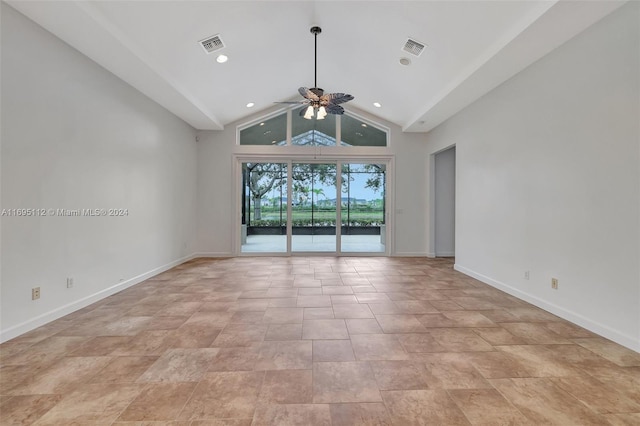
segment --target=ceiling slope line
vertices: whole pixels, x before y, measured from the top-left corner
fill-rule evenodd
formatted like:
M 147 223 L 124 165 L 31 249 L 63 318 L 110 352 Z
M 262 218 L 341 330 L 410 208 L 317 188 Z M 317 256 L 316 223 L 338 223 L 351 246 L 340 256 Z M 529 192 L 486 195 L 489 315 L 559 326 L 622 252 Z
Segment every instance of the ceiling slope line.
M 133 42 L 115 25 L 108 20 L 97 8 L 86 1 L 80 0 L 75 0 L 74 4 L 84 11 L 91 19 L 118 42 L 123 47 L 131 53 L 151 71 L 163 80 L 178 93 L 182 96 L 192 105 L 196 108 L 215 125 L 215 130 L 223 130 L 224 126 L 211 111 L 207 108 L 194 96 L 183 87 L 172 77 L 159 66 L 150 56 L 143 53 L 143 49 L 140 48 Z M 184 117 L 181 118 L 186 121 Z
M 449 96 L 453 92 L 477 72 L 503 50 L 507 46 L 551 9 L 559 0 L 545 2 L 540 4 L 540 8 L 528 15 L 512 26 L 510 31 L 490 46 L 477 60 L 451 80 L 451 81 L 438 95 L 434 96 L 433 101 L 423 107 L 418 114 L 417 114 L 402 127 L 404 132 L 421 121 L 425 115 Z M 426 128 L 419 131 L 429 131 Z M 492 89 L 487 89 L 483 94 L 487 92 Z M 451 114 L 452 115 L 458 112 L 460 109 Z
M 623 5 L 628 0 L 614 0 L 603 2 L 579 2 L 557 1 L 544 13 L 474 73 L 445 96 L 402 128 L 406 132 L 428 132 L 486 94 L 540 59 L 590 26 Z M 529 52 L 528 56 L 519 55 L 523 51 Z

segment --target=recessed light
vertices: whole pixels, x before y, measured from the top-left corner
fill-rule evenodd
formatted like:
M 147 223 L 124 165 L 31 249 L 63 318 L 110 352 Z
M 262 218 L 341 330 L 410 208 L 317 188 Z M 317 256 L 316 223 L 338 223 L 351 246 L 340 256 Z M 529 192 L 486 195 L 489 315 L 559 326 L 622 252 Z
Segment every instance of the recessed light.
M 382 106 L 379 102 L 375 102 L 373 103 L 374 107 L 380 108 Z
M 402 65 L 407 66 L 411 64 L 411 60 L 409 58 L 403 57 L 398 61 L 402 64 Z
M 274 140 L 270 143 L 275 144 L 276 144 L 276 140 Z
M 220 54 L 216 59 L 217 62 L 220 63 L 224 63 L 228 61 L 228 57 L 226 55 L 222 54 Z
M 246 106 L 247 108 L 251 108 L 256 105 L 254 104 L 256 103 L 251 102 L 247 103 Z
M 262 122 L 258 125 L 263 126 L 266 124 L 263 122 Z
M 362 123 L 361 126 L 366 128 L 368 126 L 364 123 Z

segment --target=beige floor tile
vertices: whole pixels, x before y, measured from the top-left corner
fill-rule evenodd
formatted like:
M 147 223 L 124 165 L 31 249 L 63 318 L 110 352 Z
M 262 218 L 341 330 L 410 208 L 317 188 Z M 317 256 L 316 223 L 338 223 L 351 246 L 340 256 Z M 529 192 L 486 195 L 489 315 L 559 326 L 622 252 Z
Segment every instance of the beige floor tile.
M 503 352 L 477 352 L 470 355 L 470 363 L 480 372 L 483 377 L 488 379 L 509 378 L 524 378 L 533 376 L 534 372 L 530 366 L 518 358 L 509 353 Z
M 166 341 L 171 338 L 172 331 L 168 330 L 152 330 L 148 331 L 143 331 L 134 336 L 126 343 L 120 345 L 120 346 L 110 353 L 111 356 L 160 356 L 166 349 Z
M 62 359 L 49 367 L 44 369 L 12 389 L 8 394 L 17 395 L 44 394 L 60 394 L 68 392 L 91 378 L 107 365 L 111 358 L 107 357 L 70 357 Z
M 190 318 L 187 316 L 154 316 L 148 324 L 145 330 L 171 330 L 175 329 L 179 327 L 186 322 Z
M 209 366 L 208 371 L 212 372 L 229 371 L 251 371 L 255 369 L 255 365 L 257 361 L 260 350 L 259 347 L 234 347 L 232 348 L 219 348 L 217 353 Z
M 442 347 L 451 352 L 467 352 L 490 351 L 495 350 L 492 346 L 481 338 L 471 330 L 456 328 L 450 329 L 430 329 L 429 333 Z
M 350 286 L 346 285 L 341 285 L 343 286 L 323 286 L 322 289 L 322 294 L 325 295 L 352 295 L 353 291 Z
M 335 318 L 351 319 L 364 318 L 374 318 L 374 316 L 367 304 L 336 304 L 333 306 L 333 310 Z
M 206 348 L 204 349 L 173 349 L 166 352 L 137 380 L 138 383 L 155 382 L 198 382 L 208 369 L 215 358 L 219 350 L 215 348 Z
M 0 424 L 25 423 L 91 426 L 246 426 L 256 424 L 410 425 L 415 424 L 560 424 L 595 424 L 632 425 L 640 424 L 640 355 L 452 269 L 454 259 L 316 256 L 312 257 L 244 257 L 221 259 L 195 259 L 0 345 Z
M 257 370 L 281 370 L 304 369 L 310 369 L 312 362 L 312 342 L 308 341 L 266 341 L 261 344 L 259 354 L 254 368 Z
M 422 353 L 445 352 L 448 350 L 437 341 L 434 337 L 427 333 L 423 333 L 421 334 L 402 334 L 397 337 L 404 349 L 409 353 Z
M 471 311 L 446 311 L 442 313 L 445 317 L 453 321 L 457 326 L 462 327 L 497 327 L 498 325 L 479 312 Z
M 380 393 L 372 371 L 368 363 L 364 362 L 318 362 L 313 364 L 313 399 L 314 403 L 335 403 L 358 402 L 376 402 L 381 401 Z
M 541 323 L 501 323 L 501 326 L 514 335 L 525 340 L 525 344 L 571 344 L 572 342 L 559 335 L 545 327 L 545 324 Z
M 331 426 L 331 418 L 328 404 L 290 404 L 284 405 L 270 404 L 268 405 L 262 405 L 256 409 L 255 415 L 253 421 L 252 426 L 271 426 L 275 425 L 282 426 L 296 426 L 300 425 L 317 426 Z
M 212 372 L 206 374 L 198 384 L 179 416 L 178 420 L 210 420 L 224 418 L 252 418 L 254 413 L 265 372 Z
M 640 366 L 640 354 L 601 337 L 597 337 L 595 338 L 585 338 L 573 339 L 574 342 L 583 347 L 622 367 Z
M 318 285 L 317 287 L 299 287 L 298 292 L 298 296 L 316 296 L 323 295 L 323 291 L 321 286 Z
M 636 401 L 640 401 L 640 367 L 621 367 L 615 366 L 611 367 L 603 366 L 601 367 L 591 366 L 588 371 L 589 374 L 604 383 L 611 387 L 614 387 L 624 392 L 626 396 Z
M 306 308 L 311 307 L 331 307 L 331 300 L 330 296 L 321 295 L 323 296 L 298 296 L 297 301 L 297 306 Z
M 635 413 L 627 414 L 619 414 L 603 415 L 602 417 L 612 426 L 637 426 L 640 422 L 640 413 Z
M 403 391 L 382 391 L 382 396 L 389 413 L 391 419 L 394 425 L 445 425 L 449 426 L 460 425 L 470 425 L 466 418 L 445 390 L 405 390 Z
M 47 426 L 103 424 L 108 425 L 115 421 L 118 416 L 142 391 L 143 386 L 135 384 L 88 384 L 66 396 L 37 421 L 37 425 Z
M 495 346 L 498 345 L 517 345 L 525 343 L 525 339 L 515 336 L 502 327 L 495 327 L 491 328 L 478 328 L 472 329 L 475 333 L 488 343 Z
M 368 305 L 372 313 L 376 315 L 385 315 L 394 314 L 398 315 L 403 314 L 403 310 L 398 307 L 395 302 L 389 301 L 388 302 L 368 303 Z
M 92 338 L 84 336 L 53 336 L 42 340 L 11 356 L 3 357 L 2 362 L 3 365 L 29 365 L 43 363 L 50 363 L 61 358 L 69 352 L 71 352 L 81 347 L 81 346 Z
M 218 335 L 210 346 L 215 347 L 246 347 L 258 345 L 263 341 L 268 328 L 268 324 L 230 324 Z
M 425 364 L 427 372 L 427 382 L 430 388 L 449 389 L 475 389 L 490 388 L 491 386 L 475 367 L 470 362 L 471 355 L 464 353 L 435 353 L 433 354 L 423 354 L 420 358 Z
M 266 371 L 259 397 L 260 403 L 281 404 L 307 404 L 312 403 L 312 370 L 275 370 L 271 371 Z
M 277 324 L 301 324 L 303 320 L 303 316 L 304 312 L 303 308 L 295 308 L 268 308 L 265 312 L 263 321 L 266 323 Z
M 266 341 L 270 341 L 277 340 L 275 341 L 286 340 L 302 340 L 302 323 L 298 324 L 270 324 L 264 339 Z
M 524 378 L 520 379 L 500 379 L 490 380 L 491 384 L 524 415 L 536 424 L 567 425 L 601 425 L 606 424 L 604 418 L 588 408 L 568 393 L 564 391 L 547 378 Z
M 340 404 L 331 404 L 330 407 L 332 426 L 391 426 L 392 424 L 386 409 L 383 403 L 344 403 Z
M 560 377 L 582 375 L 581 371 L 573 366 L 569 363 L 558 358 L 554 353 L 553 346 L 533 345 L 511 345 L 509 346 L 496 346 L 496 350 L 510 354 L 514 360 L 515 359 L 524 365 L 530 373 L 530 377 Z
M 332 295 L 330 296 L 333 306 L 340 304 L 357 304 L 359 303 L 355 296 L 353 295 Z
M 342 361 L 355 361 L 355 358 L 350 340 L 313 340 L 313 362 Z
M 387 297 L 385 293 L 365 293 L 357 292 L 356 297 L 359 303 L 379 303 L 390 302 L 391 300 Z
M 376 315 L 376 319 L 385 333 L 424 333 L 428 330 L 418 321 L 414 315 Z
M 379 334 L 363 334 L 351 336 L 352 347 L 357 360 L 403 360 L 408 359 L 408 355 L 395 335 Z
M 213 328 L 209 326 L 200 324 L 188 324 L 186 323 L 169 333 L 165 341 L 167 348 L 205 348 L 209 347 L 219 334 L 222 329 Z
M 261 311 L 235 311 L 229 319 L 228 324 L 249 324 L 262 323 L 265 313 Z
M 39 373 L 44 369 L 49 367 L 49 365 L 43 365 L 36 368 L 29 365 L 5 365 L 0 367 L 0 395 L 8 395 L 12 389 Z
M 345 319 L 348 331 L 350 335 L 361 334 L 383 334 L 382 329 L 379 324 L 375 319 Z
M 15 396 L 0 405 L 0 423 L 4 425 L 30 425 L 36 421 L 45 414 L 62 399 L 62 395 L 26 395 L 22 396 Z
M 423 362 L 411 361 L 371 361 L 370 364 L 380 390 L 403 390 L 428 389 L 428 376 L 427 371 Z
M 396 300 L 395 303 L 400 310 L 403 314 L 419 314 L 438 313 L 438 311 L 429 301 L 417 300 Z
M 303 339 L 348 339 L 349 336 L 344 319 L 319 319 L 315 320 L 303 320 Z
M 635 401 L 626 396 L 623 389 L 614 388 L 588 375 L 583 376 L 554 378 L 550 379 L 554 384 L 580 401 L 594 411 L 603 414 L 628 413 L 640 413 L 640 401 Z
M 458 390 L 449 390 L 448 393 L 468 419 L 473 425 L 484 426 L 507 425 L 524 425 L 535 426 L 535 423 L 528 420 L 525 416 L 494 389 L 460 389 Z
M 175 420 L 179 414 L 195 388 L 196 383 L 165 383 L 155 384 L 147 384 L 142 391 L 124 411 L 118 418 L 119 421 L 164 421 Z
M 96 383 L 133 383 L 149 368 L 156 362 L 159 357 L 155 356 L 121 356 L 111 358 L 107 365 L 91 378 L 91 382 Z
M 334 317 L 333 308 L 304 308 L 304 320 L 317 319 L 333 319 Z

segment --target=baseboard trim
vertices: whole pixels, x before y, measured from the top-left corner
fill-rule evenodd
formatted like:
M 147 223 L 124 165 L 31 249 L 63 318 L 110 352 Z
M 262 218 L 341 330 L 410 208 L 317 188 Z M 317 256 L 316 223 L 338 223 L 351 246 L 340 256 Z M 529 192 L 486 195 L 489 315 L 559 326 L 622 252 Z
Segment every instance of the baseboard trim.
M 436 258 L 436 254 L 432 252 L 430 252 L 425 255 L 429 258 Z
M 572 311 L 520 290 L 470 269 L 456 263 L 454 267 L 455 270 L 479 280 L 484 283 L 501 290 L 511 295 L 523 300 L 560 317 L 576 324 L 590 331 L 615 342 L 637 352 L 640 352 L 640 341 L 632 336 L 624 334 L 603 324 L 599 323 Z
M 4 330 L 0 330 L 0 343 L 7 341 L 69 314 L 116 293 L 132 286 L 190 260 L 199 256 L 189 255 L 124 281 L 93 294 L 67 304 Z
M 436 253 L 435 257 L 453 257 L 455 256 L 455 252 L 444 252 L 440 253 Z

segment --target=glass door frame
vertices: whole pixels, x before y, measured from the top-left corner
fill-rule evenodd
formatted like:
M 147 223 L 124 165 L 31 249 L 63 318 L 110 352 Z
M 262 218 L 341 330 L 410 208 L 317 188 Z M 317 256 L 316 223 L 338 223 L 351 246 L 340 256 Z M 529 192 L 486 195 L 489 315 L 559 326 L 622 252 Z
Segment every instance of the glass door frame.
M 352 156 L 340 155 L 265 155 L 233 154 L 233 181 L 232 209 L 235 218 L 232 233 L 232 244 L 234 256 L 358 256 L 390 256 L 394 251 L 394 229 L 393 222 L 395 209 L 394 204 L 394 173 L 395 159 L 393 155 Z M 286 234 L 287 248 L 286 252 L 242 252 L 241 236 L 242 214 L 242 163 L 280 163 L 287 164 L 287 219 Z M 342 166 L 346 163 L 371 164 L 384 164 L 386 168 L 386 173 L 384 193 L 385 201 L 385 251 L 375 252 L 345 252 L 341 251 L 342 223 L 341 200 L 342 174 Z M 293 229 L 292 212 L 292 164 L 336 164 L 336 244 L 335 251 L 292 251 L 292 233 Z

